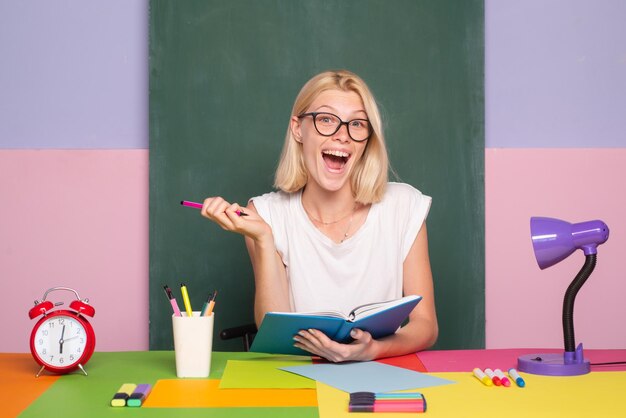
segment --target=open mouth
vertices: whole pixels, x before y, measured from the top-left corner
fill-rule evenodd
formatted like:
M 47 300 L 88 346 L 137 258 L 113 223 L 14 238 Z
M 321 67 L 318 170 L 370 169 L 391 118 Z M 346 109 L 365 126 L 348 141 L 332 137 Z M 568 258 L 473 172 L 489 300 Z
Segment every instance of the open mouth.
M 347 163 L 350 157 L 349 153 L 343 151 L 333 150 L 322 150 L 322 156 L 325 162 L 327 167 L 332 170 L 341 170 Z

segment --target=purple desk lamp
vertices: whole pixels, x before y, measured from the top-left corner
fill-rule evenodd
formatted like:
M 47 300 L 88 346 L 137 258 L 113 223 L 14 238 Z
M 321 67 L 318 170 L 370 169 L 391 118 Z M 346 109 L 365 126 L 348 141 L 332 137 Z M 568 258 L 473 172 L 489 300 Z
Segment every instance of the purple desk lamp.
M 541 269 L 547 268 L 565 259 L 577 249 L 581 249 L 585 255 L 585 262 L 582 268 L 568 287 L 564 297 L 562 318 L 565 350 L 564 354 L 537 354 L 525 355 L 518 358 L 518 369 L 524 372 L 541 375 L 562 376 L 582 375 L 590 372 L 590 361 L 584 358 L 582 343 L 575 348 L 575 342 L 573 320 L 574 301 L 577 293 L 594 270 L 596 262 L 597 246 L 605 242 L 609 235 L 609 230 L 606 224 L 599 220 L 571 224 L 562 220 L 540 217 L 533 217 L 530 222 L 533 247 L 538 264 Z

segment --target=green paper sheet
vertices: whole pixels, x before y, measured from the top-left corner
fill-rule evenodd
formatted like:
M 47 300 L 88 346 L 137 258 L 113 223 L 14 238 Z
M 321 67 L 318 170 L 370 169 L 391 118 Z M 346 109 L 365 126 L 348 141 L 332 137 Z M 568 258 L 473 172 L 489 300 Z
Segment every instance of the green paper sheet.
M 127 352 L 95 353 L 85 367 L 89 375 L 85 376 L 78 373 L 62 376 L 44 393 L 22 412 L 19 418 L 38 418 L 50 416 L 53 412 L 65 418 L 103 417 L 127 415 L 136 418 L 150 417 L 155 418 L 201 418 L 213 417 L 218 418 L 290 418 L 294 417 L 315 418 L 319 416 L 316 408 L 308 407 L 286 408 L 193 408 L 186 409 L 154 408 L 132 408 L 131 412 L 123 408 L 110 407 L 110 401 L 122 383 L 142 382 L 154 385 L 158 379 L 176 379 L 174 351 L 151 351 L 149 352 Z M 217 379 L 221 378 L 228 359 L 252 359 L 260 357 L 258 353 L 229 353 L 213 352 L 210 377 Z
M 259 360 L 228 360 L 220 384 L 220 389 L 231 388 L 271 388 L 275 389 L 312 388 L 316 387 L 315 381 L 298 375 L 281 370 L 278 368 L 293 366 L 300 366 L 312 364 L 310 359 L 302 360 L 283 360 L 270 358 Z

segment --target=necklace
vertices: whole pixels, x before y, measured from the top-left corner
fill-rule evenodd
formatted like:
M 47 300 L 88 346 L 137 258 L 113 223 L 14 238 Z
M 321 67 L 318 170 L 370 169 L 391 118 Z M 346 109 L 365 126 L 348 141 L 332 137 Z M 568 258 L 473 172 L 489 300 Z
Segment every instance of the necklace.
M 353 219 L 357 208 L 357 204 L 356 202 L 351 212 L 344 216 L 334 221 L 328 222 L 324 222 L 313 217 L 306 208 L 302 204 L 302 206 L 309 218 L 315 222 L 324 226 L 332 225 L 340 222 L 344 220 L 350 215 L 350 218 L 346 229 L 343 235 L 343 237 L 340 241 L 341 244 L 348 238 Z
M 355 210 L 353 210 L 352 214 L 348 223 L 348 225 L 344 233 L 344 237 L 341 239 L 340 243 L 342 243 L 348 238 L 348 234 L 351 226 Z M 356 205 L 355 208 L 356 210 Z
M 310 219 L 317 223 L 325 226 L 335 224 L 340 222 L 344 220 L 349 216 L 353 215 L 356 210 L 357 205 L 355 202 L 355 204 L 351 211 L 344 216 L 338 219 L 333 221 L 327 222 L 322 221 L 312 216 L 310 212 L 302 205 L 307 215 L 308 215 Z

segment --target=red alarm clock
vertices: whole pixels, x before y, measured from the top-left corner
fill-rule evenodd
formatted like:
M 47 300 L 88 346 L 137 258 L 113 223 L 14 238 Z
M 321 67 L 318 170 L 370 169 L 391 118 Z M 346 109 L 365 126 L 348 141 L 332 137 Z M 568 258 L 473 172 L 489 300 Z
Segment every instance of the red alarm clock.
M 33 319 L 39 316 L 43 315 L 35 325 L 30 336 L 30 348 L 35 361 L 42 367 L 36 375 L 40 375 L 44 369 L 57 374 L 64 374 L 79 369 L 87 376 L 84 366 L 95 350 L 95 334 L 91 325 L 86 317 L 93 317 L 95 313 L 94 307 L 88 304 L 88 299 L 81 299 L 78 293 L 73 289 L 66 287 L 54 287 L 46 291 L 41 301 L 35 300 L 35 306 L 29 310 L 29 317 Z M 77 297 L 69 305 L 70 310 L 58 310 L 50 311 L 56 306 L 62 305 L 63 302 L 54 303 L 46 299 L 49 293 L 58 290 L 72 291 Z

